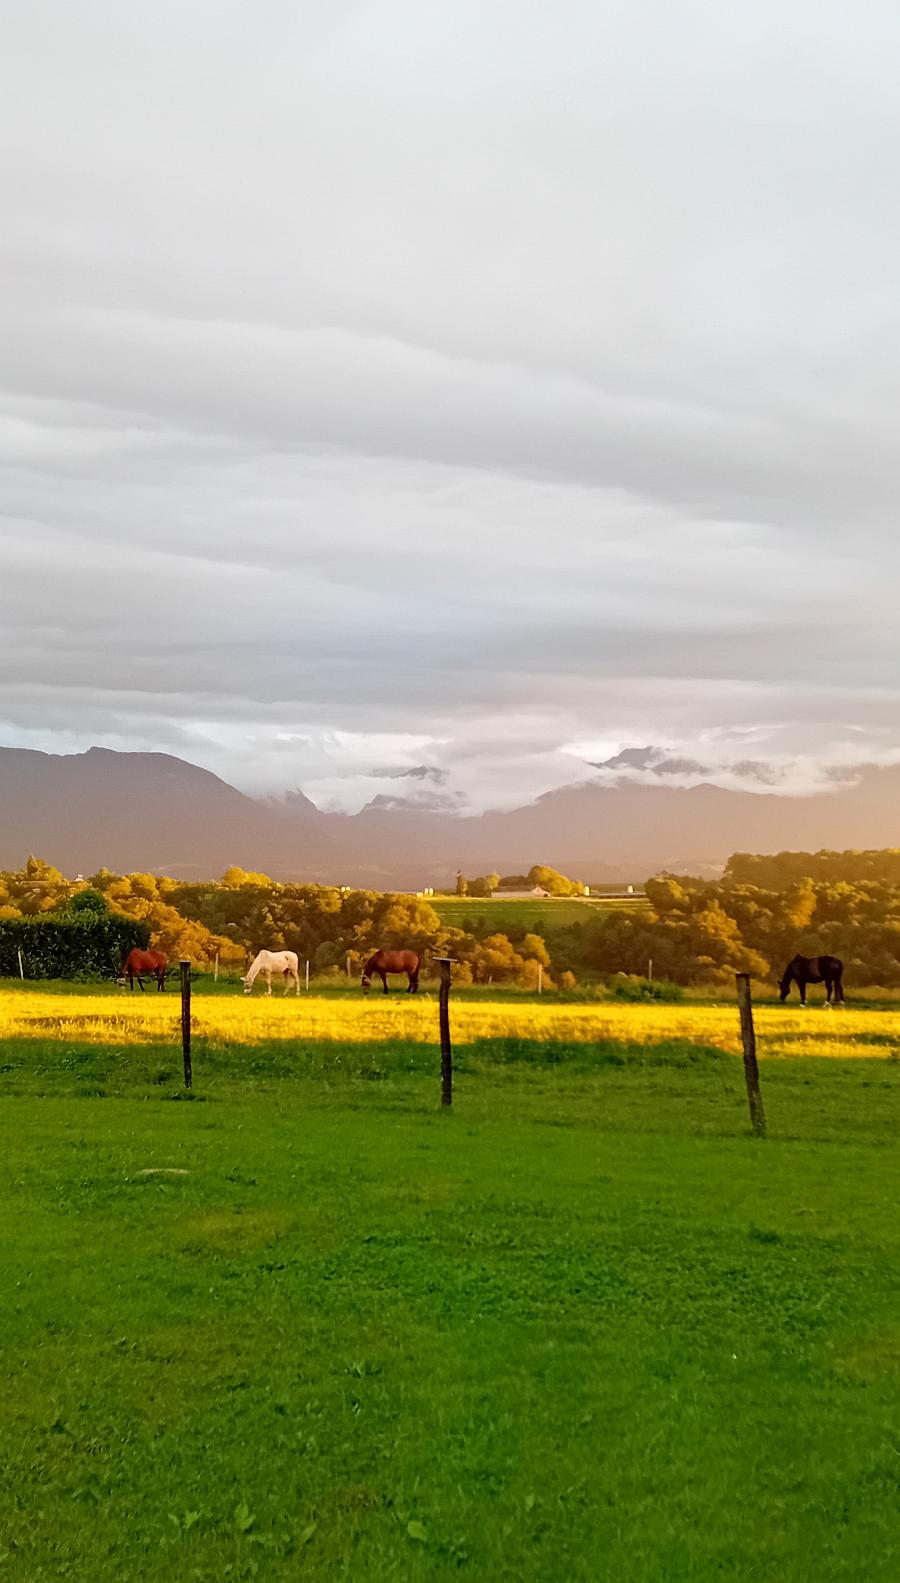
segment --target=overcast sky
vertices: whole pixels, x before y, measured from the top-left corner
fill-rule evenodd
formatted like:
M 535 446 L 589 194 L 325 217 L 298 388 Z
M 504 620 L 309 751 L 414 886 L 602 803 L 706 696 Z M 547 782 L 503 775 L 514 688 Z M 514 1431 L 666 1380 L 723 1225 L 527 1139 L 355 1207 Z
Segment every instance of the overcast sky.
M 98 745 L 171 750 L 251 790 L 303 786 L 320 804 L 350 807 L 399 783 L 382 772 L 428 764 L 449 773 L 409 784 L 467 807 L 515 803 L 587 773 L 584 762 L 650 742 L 717 766 L 774 758 L 789 790 L 816 783 L 824 765 L 899 755 L 897 634 L 900 358 L 900 208 L 898 197 L 900 10 L 895 0 L 563 0 L 553 7 L 514 0 L 154 0 L 0 0 L 5 55 L 0 103 L 0 464 L 4 518 L 0 594 L 0 742 L 66 752 Z

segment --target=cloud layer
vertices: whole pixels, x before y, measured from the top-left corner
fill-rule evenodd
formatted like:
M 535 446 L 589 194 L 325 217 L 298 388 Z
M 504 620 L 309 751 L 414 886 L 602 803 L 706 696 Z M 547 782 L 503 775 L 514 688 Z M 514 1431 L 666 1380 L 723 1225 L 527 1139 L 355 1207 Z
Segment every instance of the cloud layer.
M 900 564 L 896 532 L 900 224 L 885 153 L 900 132 L 894 76 L 900 12 L 872 0 L 851 20 L 843 6 L 634 2 L 531 14 L 507 0 L 440 11 L 395 0 L 271 0 L 258 12 L 195 0 L 143 9 L 59 0 L 8 24 L 11 91 L 3 98 L 0 449 L 4 508 L 0 603 L 0 741 L 63 750 L 90 745 L 167 748 L 253 789 L 301 786 L 327 806 L 408 792 L 382 775 L 425 765 L 449 776 L 412 783 L 412 795 L 473 807 L 514 803 L 587 773 L 584 762 L 648 741 L 724 776 L 736 762 L 775 760 L 782 789 L 803 789 L 829 765 L 891 756 L 900 744 L 894 598 Z

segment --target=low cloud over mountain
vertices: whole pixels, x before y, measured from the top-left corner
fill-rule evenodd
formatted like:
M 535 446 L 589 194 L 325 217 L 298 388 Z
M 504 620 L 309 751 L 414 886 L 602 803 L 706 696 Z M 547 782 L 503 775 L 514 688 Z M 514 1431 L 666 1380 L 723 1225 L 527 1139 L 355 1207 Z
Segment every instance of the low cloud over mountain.
M 18 749 L 0 749 L 0 867 L 19 867 L 29 852 L 36 852 L 69 873 L 88 873 L 102 866 L 123 870 L 144 869 L 181 876 L 214 877 L 232 863 L 287 879 L 311 879 L 379 888 L 410 888 L 451 883 L 457 870 L 517 872 L 540 860 L 586 879 L 639 880 L 663 867 L 699 872 L 716 868 L 734 851 L 900 846 L 900 767 L 856 766 L 852 777 L 835 776 L 813 795 L 774 795 L 760 787 L 732 789 L 701 780 L 679 785 L 680 772 L 662 770 L 666 756 L 606 764 L 590 780 L 548 793 L 519 807 L 471 816 L 380 792 L 356 815 L 322 812 L 300 791 L 278 799 L 253 800 L 205 770 L 168 755 L 112 752 L 95 748 L 84 754 L 59 756 Z M 439 796 L 451 795 L 429 775 L 390 775 L 376 777 Z
M 705 762 L 658 747 L 626 748 L 602 761 L 588 761 L 591 768 L 599 772 L 597 780 L 614 785 L 651 785 L 663 783 L 671 786 L 690 787 L 705 783 L 721 787 L 762 792 L 777 792 L 784 796 L 803 796 L 827 792 L 839 784 L 851 784 L 859 779 L 862 769 L 859 763 L 830 763 L 816 759 L 732 759 L 720 753 Z M 900 758 L 895 750 L 884 755 L 883 764 L 890 765 Z

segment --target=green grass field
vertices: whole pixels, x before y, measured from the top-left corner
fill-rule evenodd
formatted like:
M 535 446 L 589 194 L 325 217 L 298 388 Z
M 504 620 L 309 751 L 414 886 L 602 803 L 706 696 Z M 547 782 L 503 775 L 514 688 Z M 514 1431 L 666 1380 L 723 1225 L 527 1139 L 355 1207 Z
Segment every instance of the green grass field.
M 648 907 L 646 896 L 638 894 L 628 898 L 609 897 L 533 899 L 471 898 L 429 898 L 429 902 L 447 924 L 481 934 L 507 932 L 510 927 L 536 932 L 548 939 L 561 928 L 576 923 L 585 923 L 598 913 L 616 910 L 636 911 Z
M 816 1013 L 801 1054 L 760 1061 L 770 1139 L 749 1139 L 740 1063 L 726 1050 L 685 1034 L 681 1007 L 666 1038 L 659 1008 L 628 1008 L 594 1040 L 562 1045 L 508 1036 L 459 1042 L 454 1113 L 439 1112 L 435 1049 L 417 1040 L 253 1039 L 253 1003 L 241 1036 L 195 1040 L 195 1098 L 182 1097 L 176 1042 L 95 1043 L 65 1025 L 67 997 L 59 996 L 62 1024 L 0 1041 L 2 1345 L 0 1580 L 95 1579 L 100 1583 L 235 1579 L 570 1580 L 677 1583 L 708 1579 L 894 1581 L 900 1573 L 900 1233 L 898 1229 L 900 1073 L 889 1012 L 881 1045 L 871 1020 Z M 848 1055 L 809 1055 L 817 1028 Z

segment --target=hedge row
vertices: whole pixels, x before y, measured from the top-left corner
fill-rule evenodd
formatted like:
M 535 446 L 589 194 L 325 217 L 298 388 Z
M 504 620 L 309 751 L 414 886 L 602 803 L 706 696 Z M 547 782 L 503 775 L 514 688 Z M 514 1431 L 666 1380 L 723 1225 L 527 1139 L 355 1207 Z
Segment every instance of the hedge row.
M 150 928 L 146 922 L 131 919 L 119 914 L 78 918 L 55 916 L 0 920 L 0 977 L 13 977 L 19 974 L 18 951 L 22 953 L 25 977 L 31 979 L 79 979 L 108 978 L 116 975 L 129 951 L 135 947 L 147 948 L 150 940 Z

